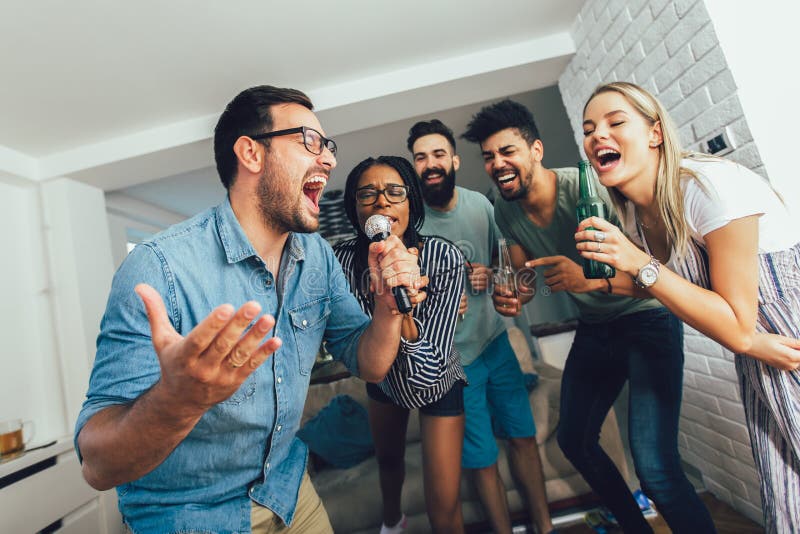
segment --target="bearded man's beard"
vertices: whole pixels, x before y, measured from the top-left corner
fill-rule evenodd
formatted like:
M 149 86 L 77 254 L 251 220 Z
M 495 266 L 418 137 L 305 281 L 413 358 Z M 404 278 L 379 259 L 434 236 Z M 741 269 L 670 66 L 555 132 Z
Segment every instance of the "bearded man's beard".
M 455 169 L 451 167 L 450 171 L 445 174 L 439 184 L 426 185 L 426 177 L 437 170 L 432 169 L 428 169 L 422 173 L 420 182 L 423 197 L 425 202 L 429 205 L 435 207 L 442 207 L 447 205 L 453 197 L 455 185 Z
M 297 197 L 293 203 L 287 191 L 280 191 L 275 185 L 277 181 L 276 177 L 271 176 L 265 171 L 259 180 L 257 188 L 257 196 L 260 216 L 265 224 L 279 233 L 289 232 L 310 233 L 317 231 L 319 224 L 319 218 L 310 216 L 304 217 L 303 206 L 298 204 Z

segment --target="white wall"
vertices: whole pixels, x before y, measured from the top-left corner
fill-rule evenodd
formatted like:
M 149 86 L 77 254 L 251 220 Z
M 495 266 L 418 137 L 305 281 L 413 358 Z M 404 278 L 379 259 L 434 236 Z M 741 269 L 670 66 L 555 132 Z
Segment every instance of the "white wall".
M 5 175 L 0 177 L 0 281 L 1 285 L 0 314 L 0 419 L 20 418 L 33 421 L 36 428 L 33 444 L 59 438 L 60 459 L 71 463 L 75 468 L 58 470 L 62 477 L 57 486 L 43 485 L 27 478 L 4 489 L 5 505 L 34 486 L 39 502 L 52 504 L 55 498 L 61 508 L 51 507 L 43 511 L 21 510 L 17 520 L 27 512 L 53 520 L 52 514 L 68 513 L 64 519 L 64 532 L 118 533 L 122 531 L 121 519 L 116 509 L 116 492 L 94 492 L 82 479 L 74 454 L 69 447 L 76 417 L 85 396 L 97 332 L 113 274 L 113 268 L 103 191 L 65 178 L 39 183 Z M 22 468 L 30 457 L 26 455 L 3 465 L 8 473 Z M 83 505 L 85 499 L 75 501 L 62 495 L 63 490 L 98 497 Z M 29 454 L 48 456 L 52 447 Z
M 796 212 L 800 209 L 800 181 L 797 176 L 797 141 L 796 127 L 800 122 L 800 109 L 797 104 L 800 93 L 800 73 L 797 68 L 800 46 L 797 41 L 798 23 L 800 19 L 800 2 L 788 2 L 784 0 L 762 0 L 758 2 L 739 0 L 704 0 L 737 88 L 737 92 L 770 180 Z
M 0 420 L 19 418 L 33 421 L 36 427 L 35 442 L 68 433 L 68 426 L 63 409 L 63 395 L 55 350 L 48 270 L 44 247 L 39 190 L 37 186 L 0 182 L 0 249 L 2 256 L 0 263 L 0 281 L 2 288 L 0 303 L 0 337 L 3 341 L 0 358 Z
M 89 372 L 94 359 L 95 343 L 110 287 L 114 269 L 106 214 L 104 193 L 100 189 L 68 179 L 57 179 L 41 184 L 45 225 L 45 247 L 50 264 L 52 285 L 51 304 L 55 320 L 55 335 L 64 392 L 64 404 L 68 421 L 71 426 L 76 419 L 87 389 Z
M 86 391 L 89 371 L 94 355 L 94 344 L 113 272 L 103 193 L 99 189 L 67 179 L 58 179 L 43 184 L 0 181 L 0 247 L 4 257 L 0 264 L 3 297 L 0 301 L 0 332 L 4 345 L 0 353 L 0 420 L 17 417 L 35 421 L 37 442 L 70 434 Z
M 679 129 L 683 144 L 696 149 L 698 142 L 727 127 L 735 138 L 737 150 L 726 156 L 766 176 L 767 170 L 762 161 L 762 142 L 757 145 L 750 131 L 751 119 L 765 119 L 745 112 L 740 102 L 739 79 L 725 58 L 737 56 L 737 50 L 721 46 L 704 0 L 588 0 L 575 22 L 573 30 L 577 53 L 558 82 L 572 124 L 576 141 L 582 143 L 581 114 L 587 97 L 599 83 L 625 79 L 643 86 L 656 95 L 669 110 Z M 701 472 L 706 487 L 718 497 L 757 521 L 762 521 L 759 492 L 731 352 L 688 327 L 685 336 L 686 361 L 679 444 L 682 457 Z M 782 69 L 792 69 L 785 56 L 789 49 L 773 48 L 770 55 L 762 56 L 758 75 L 764 75 L 763 63 L 783 53 Z M 742 17 L 740 2 L 719 1 L 715 12 L 727 9 L 734 12 L 726 20 Z M 735 36 L 742 48 L 752 46 L 762 36 L 743 30 Z M 772 100 L 772 81 L 766 78 L 760 87 L 760 99 Z M 764 10 L 763 3 L 758 3 L 745 12 Z M 783 7 L 771 13 L 785 18 L 786 11 Z M 772 124 L 784 121 L 773 115 L 768 117 Z M 786 121 L 787 130 L 798 121 Z

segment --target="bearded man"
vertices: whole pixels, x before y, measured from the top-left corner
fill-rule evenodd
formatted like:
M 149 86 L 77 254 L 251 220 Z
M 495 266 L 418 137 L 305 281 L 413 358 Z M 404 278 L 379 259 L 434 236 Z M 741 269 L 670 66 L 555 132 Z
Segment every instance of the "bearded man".
M 536 429 L 522 372 L 509 341 L 504 322 L 495 311 L 489 292 L 491 269 L 497 257 L 498 239 L 502 237 L 494 219 L 493 207 L 486 197 L 478 193 L 455 185 L 456 172 L 460 164 L 453 132 L 439 120 L 417 122 L 410 130 L 407 142 L 422 188 L 426 214 L 422 233 L 443 236 L 458 245 L 468 262 L 467 308 L 456 330 L 454 341 L 469 383 L 464 391 L 465 433 L 461 466 L 472 475 L 482 504 L 494 532 L 511 532 L 511 526 L 505 488 L 499 475 L 497 463 L 498 449 L 495 437 L 506 439 L 509 463 L 513 477 L 539 532 L 548 533 L 553 528 L 548 509 L 541 462 L 536 441 Z

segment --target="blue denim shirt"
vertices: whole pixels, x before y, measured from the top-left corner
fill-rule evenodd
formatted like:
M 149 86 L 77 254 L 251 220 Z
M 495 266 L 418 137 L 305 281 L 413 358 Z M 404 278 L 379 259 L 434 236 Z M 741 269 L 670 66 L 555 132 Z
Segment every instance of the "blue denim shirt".
M 97 352 L 86 399 L 76 424 L 75 440 L 86 421 L 103 408 L 135 400 L 160 379 L 160 366 L 152 344 L 146 314 L 133 286 L 144 281 L 160 292 L 175 330 L 185 336 L 216 307 L 226 302 L 238 307 L 253 299 L 277 319 L 275 333 L 284 344 L 244 382 L 237 392 L 208 411 L 188 435 L 159 466 L 143 477 L 117 487 L 120 510 L 133 533 L 202 532 L 250 532 L 251 499 L 271 509 L 291 525 L 308 449 L 295 435 L 301 418 L 315 356 L 324 337 L 329 351 L 357 375 L 357 342 L 369 322 L 349 290 L 339 264 L 327 243 L 317 234 L 290 234 L 285 246 L 278 283 L 252 247 L 227 201 L 171 228 L 133 250 L 115 275 L 97 343 Z

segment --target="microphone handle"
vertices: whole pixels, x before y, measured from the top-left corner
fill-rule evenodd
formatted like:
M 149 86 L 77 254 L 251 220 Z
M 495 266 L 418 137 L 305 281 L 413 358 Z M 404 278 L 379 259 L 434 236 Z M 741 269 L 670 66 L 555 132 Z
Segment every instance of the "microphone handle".
M 399 311 L 404 314 L 410 312 L 413 308 L 405 287 L 402 286 L 392 287 L 392 291 Z M 371 242 L 383 241 L 388 238 L 390 234 L 389 232 L 379 232 L 370 239 Z
M 407 294 L 406 288 L 401 286 L 397 286 L 392 288 L 392 292 L 395 298 L 398 309 L 401 313 L 405 314 L 411 311 L 413 307 L 409 298 Z

